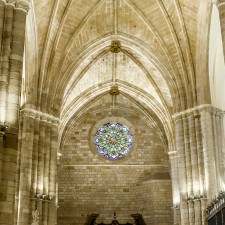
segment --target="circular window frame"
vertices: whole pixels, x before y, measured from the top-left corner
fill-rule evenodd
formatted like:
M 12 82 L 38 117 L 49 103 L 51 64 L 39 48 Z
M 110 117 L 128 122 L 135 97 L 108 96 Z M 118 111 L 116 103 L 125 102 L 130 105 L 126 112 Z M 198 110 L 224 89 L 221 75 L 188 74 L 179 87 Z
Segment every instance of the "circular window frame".
M 109 117 L 102 119 L 94 125 L 92 129 L 91 128 L 90 140 L 90 144 L 91 150 L 94 155 L 99 155 L 97 156 L 101 159 L 105 159 L 107 161 L 117 162 L 123 160 L 127 159 L 131 156 L 131 152 L 135 149 L 136 145 L 136 134 L 135 130 L 136 130 L 132 123 L 131 123 L 127 120 L 121 117 Z M 129 130 L 132 136 L 132 145 L 127 155 L 123 155 L 123 157 L 114 159 L 110 158 L 106 158 L 105 156 L 100 154 L 96 148 L 95 143 L 95 135 L 99 128 L 105 124 L 108 123 L 110 123 L 113 122 L 119 123 L 126 126 Z

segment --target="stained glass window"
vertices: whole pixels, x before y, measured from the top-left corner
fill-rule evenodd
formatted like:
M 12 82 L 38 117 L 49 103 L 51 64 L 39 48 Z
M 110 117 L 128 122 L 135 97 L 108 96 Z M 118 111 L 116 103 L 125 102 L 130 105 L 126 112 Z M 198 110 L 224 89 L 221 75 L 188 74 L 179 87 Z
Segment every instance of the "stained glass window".
M 95 145 L 98 152 L 102 155 L 109 159 L 113 159 L 114 160 L 122 157 L 128 154 L 132 146 L 132 135 L 128 127 L 120 123 L 115 122 L 111 122 L 103 125 L 98 129 L 95 135 Z

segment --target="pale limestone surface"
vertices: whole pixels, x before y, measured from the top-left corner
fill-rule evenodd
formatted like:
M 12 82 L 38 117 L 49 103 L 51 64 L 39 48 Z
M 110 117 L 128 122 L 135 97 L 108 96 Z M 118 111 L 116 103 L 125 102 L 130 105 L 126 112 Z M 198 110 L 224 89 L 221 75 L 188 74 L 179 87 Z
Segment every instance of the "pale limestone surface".
M 43 0 L 0 0 L 0 43 L 1 47 L 0 70 L 0 121 L 1 125 L 0 140 L 0 224 L 28 225 L 34 223 L 33 213 L 39 214 L 38 223 L 42 225 L 68 224 L 73 225 L 84 224 L 85 216 L 92 213 L 101 213 L 99 221 L 110 222 L 114 211 L 118 211 L 118 218 L 123 222 L 130 220 L 129 214 L 138 212 L 143 214 L 147 224 L 206 225 L 205 209 L 215 195 L 225 190 L 224 127 L 224 103 L 225 97 L 221 88 L 224 81 L 218 68 L 224 68 L 224 43 L 225 39 L 224 18 L 225 7 L 224 0 L 192 0 Z M 126 119 L 134 126 L 137 137 L 134 149 L 127 158 L 118 162 L 109 162 L 98 156 L 90 144 L 92 127 L 106 117 L 118 117 Z M 210 52 L 215 52 L 209 39 L 214 36 L 211 20 L 212 5 L 218 12 L 219 18 L 216 22 L 218 28 L 220 22 L 223 51 L 209 56 Z M 116 40 L 120 42 L 120 53 L 110 52 L 111 43 Z M 108 93 L 112 85 L 117 85 L 119 90 L 116 100 Z M 101 210 L 93 207 L 107 203 L 107 207 Z M 109 172 L 117 174 L 111 178 Z
M 140 117 L 141 115 L 136 112 L 131 112 L 121 108 L 108 108 L 99 112 L 92 109 L 88 110 L 89 114 L 85 117 L 75 126 L 72 125 L 70 130 L 64 140 L 62 147 L 62 164 L 59 170 L 59 203 L 58 218 L 59 224 L 84 224 L 86 217 L 90 212 L 101 214 L 98 222 L 105 222 L 110 223 L 112 219 L 112 212 L 116 210 L 118 218 L 121 223 L 134 222 L 130 216 L 131 213 L 141 213 L 144 217 L 147 224 L 172 224 L 172 191 L 167 152 L 163 143 L 159 135 L 156 130 L 150 122 L 146 122 L 145 118 Z M 134 146 L 130 153 L 126 158 L 116 161 L 110 161 L 100 156 L 90 142 L 90 135 L 91 131 L 97 122 L 102 118 L 109 118 L 111 114 L 117 118 L 125 118 L 132 123 L 132 126 L 136 132 L 134 138 Z M 116 106 L 119 107 L 119 101 Z

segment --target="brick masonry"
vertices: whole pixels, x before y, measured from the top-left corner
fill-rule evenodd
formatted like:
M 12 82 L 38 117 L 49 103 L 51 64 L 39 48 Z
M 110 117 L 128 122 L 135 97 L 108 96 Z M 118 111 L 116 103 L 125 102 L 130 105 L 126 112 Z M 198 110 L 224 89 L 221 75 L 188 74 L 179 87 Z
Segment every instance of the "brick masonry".
M 172 200 L 171 183 L 168 166 L 168 157 L 163 145 L 155 129 L 140 116 L 136 115 L 131 117 L 130 113 L 125 111 L 115 110 L 113 112 L 109 111 L 90 114 L 81 122 L 72 128 L 64 140 L 62 148 L 62 165 L 59 169 L 59 200 L 58 221 L 61 225 L 65 224 L 78 225 L 84 224 L 87 215 L 93 213 L 97 213 L 101 214 L 97 222 L 112 222 L 113 211 L 117 211 L 119 222 L 134 222 L 130 216 L 133 213 L 141 213 L 148 224 L 172 224 Z M 90 134 L 93 127 L 101 118 L 112 116 L 122 117 L 133 123 L 137 134 L 138 142 L 127 158 L 116 161 L 110 161 L 103 158 L 90 146 Z

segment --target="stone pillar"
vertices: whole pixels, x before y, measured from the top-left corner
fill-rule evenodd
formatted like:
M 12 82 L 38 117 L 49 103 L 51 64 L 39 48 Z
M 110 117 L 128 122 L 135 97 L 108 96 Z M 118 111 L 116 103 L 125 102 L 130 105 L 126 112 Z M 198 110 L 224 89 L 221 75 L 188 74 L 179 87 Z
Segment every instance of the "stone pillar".
M 37 212 L 39 216 L 39 225 L 49 225 L 56 224 L 57 217 L 56 204 L 56 185 L 57 163 L 58 135 L 58 119 L 50 115 L 31 109 L 23 109 L 21 113 L 23 116 L 21 117 L 22 121 L 22 127 L 23 127 L 20 141 L 22 146 L 20 150 L 21 154 L 20 177 L 19 194 L 18 219 L 17 224 L 23 225 L 32 224 L 32 213 Z
M 13 12 L 14 7 L 11 5 L 5 5 L 3 1 L 0 1 L 0 15 L 2 20 L 1 24 L 1 65 L 0 70 L 1 68 L 0 79 L 0 111 L 1 113 L 0 122 L 4 124 L 6 115 L 7 95 L 9 75 L 9 59 L 11 50 L 10 49 L 10 45 L 12 40 Z
M 220 191 L 223 191 L 224 185 L 224 177 L 223 177 L 225 169 L 224 170 L 223 162 L 224 148 L 223 150 L 224 142 L 224 133 L 223 122 L 224 112 L 218 109 L 211 106 L 200 107 L 199 112 L 201 116 L 202 143 L 203 149 L 204 164 L 205 178 L 205 182 L 207 194 L 208 199 L 211 199 L 218 195 Z
M 19 100 L 21 85 L 22 74 L 23 56 L 25 33 L 25 23 L 28 6 L 28 0 L 17 0 L 6 1 L 0 0 L 0 45 L 1 49 L 0 56 L 0 122 L 3 136 L 1 132 L 0 143 L 0 224 L 15 224 L 15 210 L 17 202 L 15 199 L 17 198 L 16 194 L 16 181 L 18 169 L 18 145 Z
M 33 148 L 34 128 L 35 114 L 31 113 L 25 113 L 21 116 L 22 122 L 23 120 L 22 127 L 21 141 L 20 166 L 19 187 L 19 200 L 18 205 L 19 203 L 18 212 L 18 219 L 17 223 L 20 224 L 29 224 L 30 208 L 30 199 L 35 196 L 30 195 L 32 194 L 30 190 L 31 190 L 32 173 L 33 157 Z
M 49 204 L 49 208 L 48 223 L 49 225 L 56 224 L 57 224 L 57 189 L 56 185 L 57 175 L 57 162 L 58 142 L 58 128 L 57 121 L 55 121 L 52 125 L 51 135 L 51 139 L 50 158 L 50 163 L 49 186 L 49 196 L 53 198 L 52 199 Z
M 224 143 L 223 118 L 224 112 L 209 105 L 201 105 L 196 107 L 174 115 L 177 155 L 177 165 L 178 171 L 177 175 L 179 184 L 180 204 L 176 207 L 180 207 L 181 220 L 181 224 L 196 225 L 205 224 L 205 210 L 208 202 L 221 191 L 224 189 L 224 172 L 225 170 L 223 162 L 224 148 L 223 150 Z
M 189 224 L 188 211 L 188 206 L 186 201 L 188 192 L 187 185 L 186 159 L 185 158 L 185 142 L 184 135 L 183 120 L 181 115 L 176 115 L 174 122 L 175 122 L 175 128 L 176 134 L 175 132 L 176 137 L 177 161 L 177 169 L 178 171 L 177 178 L 179 185 L 179 203 L 178 207 L 180 208 L 180 216 L 181 216 L 180 220 L 182 225 L 187 225 Z
M 174 221 L 174 225 L 179 225 L 180 223 L 180 204 L 179 206 L 180 201 L 179 186 L 178 173 L 177 156 L 177 151 L 169 151 L 169 155 L 171 170 L 172 189 L 173 197 L 173 211 Z
M 7 90 L 6 109 L 5 122 L 9 123 L 11 127 L 12 126 L 18 126 L 18 121 L 20 101 L 21 84 L 22 76 L 23 57 L 24 47 L 25 33 L 26 15 L 27 13 L 23 7 L 23 5 L 19 5 L 19 3 L 15 3 L 15 7 L 11 10 L 13 10 L 12 17 L 13 15 L 12 24 L 12 34 L 10 45 L 10 54 L 7 59 L 9 68 L 8 68 L 8 86 Z M 7 6 L 11 9 L 12 6 Z

